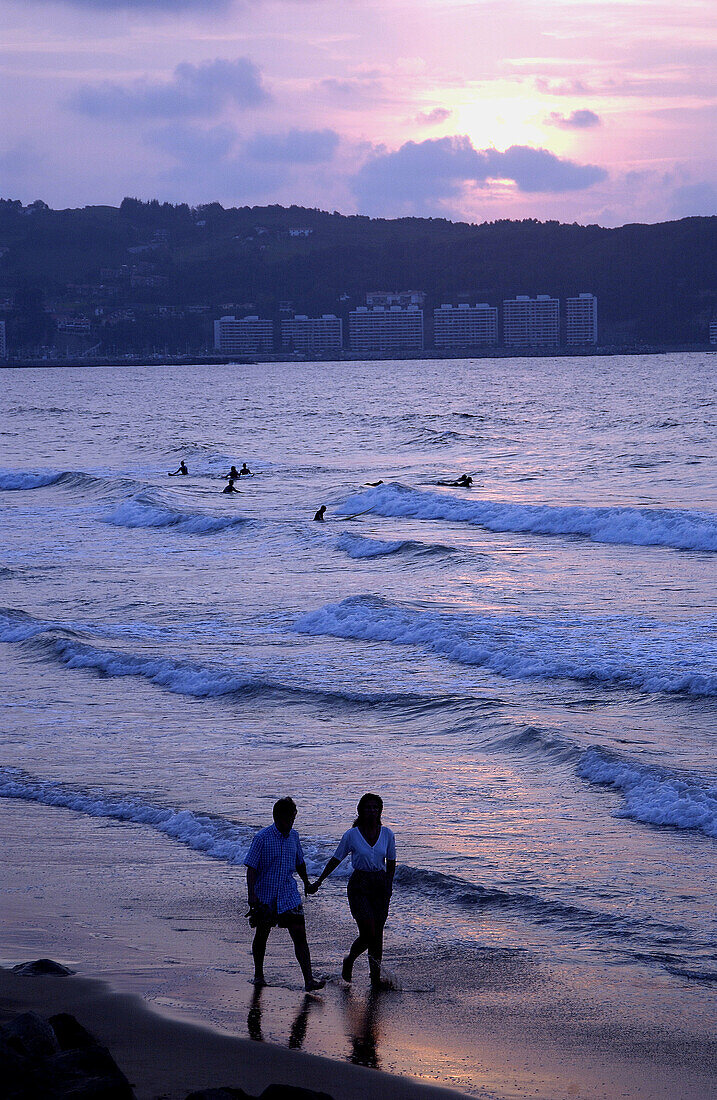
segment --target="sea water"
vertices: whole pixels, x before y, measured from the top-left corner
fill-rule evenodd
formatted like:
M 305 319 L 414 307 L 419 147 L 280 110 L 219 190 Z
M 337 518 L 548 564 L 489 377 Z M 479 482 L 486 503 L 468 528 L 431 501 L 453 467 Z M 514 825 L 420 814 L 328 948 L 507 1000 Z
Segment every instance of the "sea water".
M 254 830 L 268 822 L 275 797 L 293 794 L 310 872 L 321 869 L 366 789 L 380 793 L 399 848 L 390 930 L 394 940 L 417 952 L 449 942 L 457 950 L 494 944 L 658 975 L 674 1004 L 717 981 L 714 862 L 717 827 L 717 408 L 714 355 L 657 356 L 25 370 L 2 371 L 0 636 L 4 670 L 0 751 L 0 795 L 36 812 L 37 804 L 162 835 L 168 855 L 178 845 L 239 869 Z M 255 474 L 237 483 L 242 495 L 225 495 L 223 474 L 245 460 Z M 474 477 L 471 490 L 444 484 L 463 472 Z M 167 478 L 184 458 L 191 476 Z M 312 521 L 320 504 L 327 504 L 326 523 Z

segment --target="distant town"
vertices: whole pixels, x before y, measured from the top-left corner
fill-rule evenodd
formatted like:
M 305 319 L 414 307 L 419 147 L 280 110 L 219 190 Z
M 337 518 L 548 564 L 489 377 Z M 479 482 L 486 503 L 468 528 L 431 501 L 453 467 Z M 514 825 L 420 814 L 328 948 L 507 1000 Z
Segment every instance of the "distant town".
M 427 348 L 439 351 L 467 351 L 498 347 L 499 343 L 499 312 L 497 307 L 484 303 L 443 304 L 426 317 L 424 293 L 415 291 L 389 292 L 368 292 L 365 303 L 349 311 L 347 335 L 341 318 L 333 314 L 312 317 L 295 313 L 281 319 L 278 329 L 272 320 L 251 315 L 240 318 L 225 316 L 214 322 L 214 349 L 222 355 L 259 355 L 273 352 L 279 347 L 288 354 L 324 355 L 340 352 L 346 348 L 355 355 L 402 355 L 421 352 Z M 548 295 L 520 296 L 502 303 L 503 347 L 519 349 L 553 349 L 565 344 L 569 347 L 595 347 L 598 341 L 597 300 L 592 293 L 581 293 L 565 302 L 565 316 L 561 319 L 560 302 Z M 287 303 L 285 313 L 293 313 Z
M 527 220 L 472 225 L 437 219 L 372 219 L 298 207 L 224 208 L 217 203 L 194 207 L 126 198 L 119 208 L 101 206 L 52 211 L 45 203 L 0 199 L 0 359 L 6 363 L 287 359 L 588 353 L 717 347 L 717 216 L 613 229 Z

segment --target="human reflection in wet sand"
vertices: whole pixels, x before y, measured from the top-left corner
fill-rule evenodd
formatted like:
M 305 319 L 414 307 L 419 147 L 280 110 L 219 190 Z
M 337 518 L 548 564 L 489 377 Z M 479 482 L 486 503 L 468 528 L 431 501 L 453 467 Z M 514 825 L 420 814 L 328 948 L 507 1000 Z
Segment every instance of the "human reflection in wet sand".
M 301 1050 L 303 1046 L 306 1034 L 309 1017 L 312 1007 L 322 1002 L 307 994 L 302 1000 L 298 1013 L 291 1027 L 288 1044 L 290 1049 Z M 251 998 L 247 1020 L 247 1028 L 250 1039 L 260 1042 L 264 1041 L 262 1026 L 262 1019 L 261 998 L 265 987 L 255 986 Z
M 351 1046 L 350 1061 L 354 1064 L 376 1069 L 381 1069 L 377 1048 L 380 1035 L 380 1009 L 381 999 L 376 990 L 370 990 L 364 999 L 356 996 L 348 987 L 342 991 L 347 1033 Z

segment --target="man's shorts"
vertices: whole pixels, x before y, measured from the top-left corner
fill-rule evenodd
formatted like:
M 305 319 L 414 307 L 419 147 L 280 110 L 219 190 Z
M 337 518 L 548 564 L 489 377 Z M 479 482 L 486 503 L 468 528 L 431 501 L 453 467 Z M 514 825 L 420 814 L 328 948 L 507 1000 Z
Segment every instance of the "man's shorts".
M 290 930 L 305 927 L 305 918 L 302 904 L 296 907 L 278 914 L 275 908 L 265 905 L 260 905 L 248 912 L 250 927 L 266 926 L 270 928 L 276 926 Z

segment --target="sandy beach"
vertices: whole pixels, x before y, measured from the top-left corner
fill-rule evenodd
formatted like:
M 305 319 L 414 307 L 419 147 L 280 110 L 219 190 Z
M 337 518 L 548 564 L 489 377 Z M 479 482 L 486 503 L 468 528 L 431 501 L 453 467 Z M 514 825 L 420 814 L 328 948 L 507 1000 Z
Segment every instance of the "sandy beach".
M 705 1100 L 713 1094 L 717 1068 L 709 998 L 696 989 L 694 1019 L 672 1020 L 659 982 L 625 983 L 618 974 L 587 972 L 578 966 L 557 972 L 517 949 L 476 952 L 466 973 L 464 953 L 453 957 L 444 948 L 422 958 L 408 957 L 396 936 L 388 935 L 387 958 L 404 989 L 372 997 L 360 966 L 351 990 L 337 981 L 337 946 L 351 935 L 349 920 L 339 927 L 318 898 L 308 901 L 308 924 L 316 971 L 330 977 L 323 994 L 305 997 L 287 937 L 274 933 L 267 958 L 268 988 L 257 994 L 251 985 L 250 932 L 244 919 L 242 871 L 175 849 L 167 862 L 167 841 L 139 829 L 69 815 L 58 809 L 0 803 L 0 830 L 5 868 L 0 1009 L 4 1017 L 30 1009 L 46 1016 L 70 1011 L 108 1047 L 142 1100 L 161 1096 L 180 1100 L 194 1088 L 229 1085 L 259 1094 L 269 1083 L 298 1083 L 346 1100 L 365 1096 L 395 1098 L 446 1096 L 446 1091 L 500 1100 L 531 1096 L 535 1100 L 615 1100 Z M 72 978 L 20 977 L 9 969 L 14 963 L 49 956 L 78 971 Z M 26 841 L 16 829 L 30 812 L 33 835 L 51 837 L 43 860 L 28 866 Z M 471 1010 L 459 1009 L 472 988 Z

